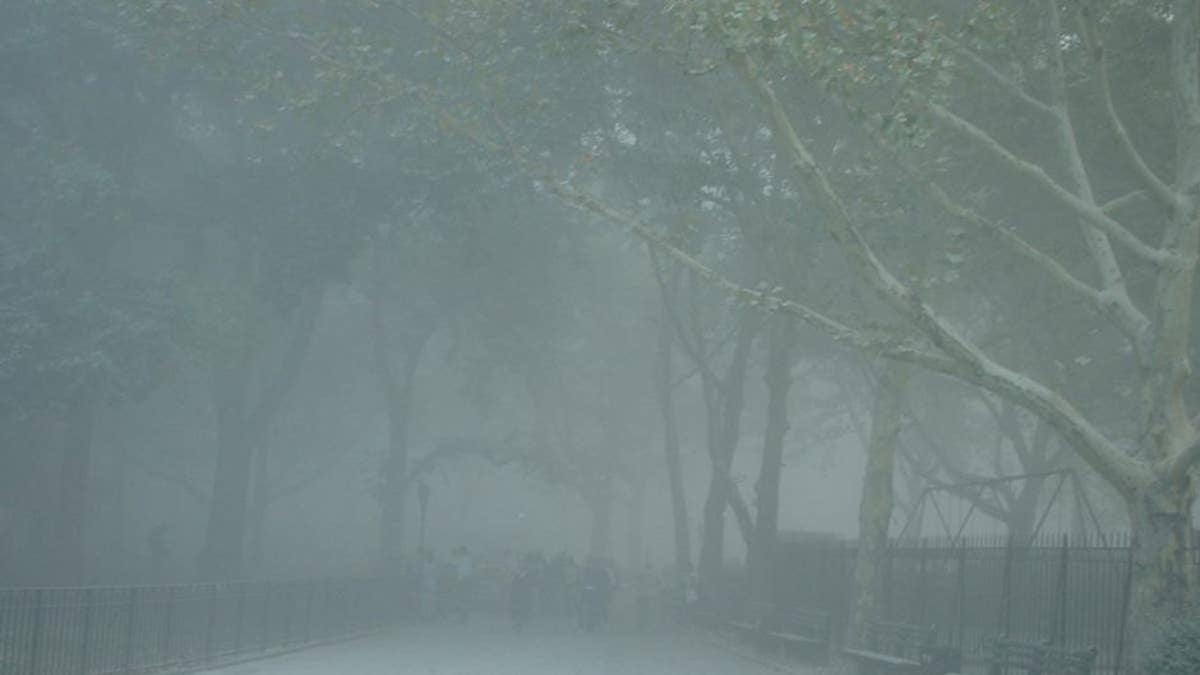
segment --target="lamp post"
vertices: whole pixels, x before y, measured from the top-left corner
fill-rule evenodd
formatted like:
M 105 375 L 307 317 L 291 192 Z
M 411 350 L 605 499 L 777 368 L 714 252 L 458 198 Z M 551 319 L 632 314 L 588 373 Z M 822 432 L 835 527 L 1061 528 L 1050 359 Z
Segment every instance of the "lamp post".
M 430 495 L 430 489 L 427 483 L 422 480 L 418 484 L 417 489 L 419 505 L 419 547 L 423 550 L 425 547 L 425 542 L 426 522 L 427 508 Z

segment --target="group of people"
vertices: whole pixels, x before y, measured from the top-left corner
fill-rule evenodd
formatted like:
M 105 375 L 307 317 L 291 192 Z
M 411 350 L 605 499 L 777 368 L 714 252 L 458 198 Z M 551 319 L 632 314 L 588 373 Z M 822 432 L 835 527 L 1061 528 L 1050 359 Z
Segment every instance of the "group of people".
M 619 586 L 615 567 L 611 561 L 593 556 L 581 567 L 568 553 L 561 553 L 548 560 L 539 551 L 522 556 L 512 579 L 509 597 L 510 614 L 514 630 L 521 632 L 536 614 L 563 619 L 574 617 L 583 630 L 594 631 L 608 624 L 612 596 Z
M 465 545 L 452 550 L 449 560 L 438 561 L 430 549 L 421 549 L 418 563 L 413 569 L 414 578 L 412 587 L 416 589 L 420 616 L 427 620 L 437 620 L 452 616 L 464 624 L 468 619 L 473 602 L 473 589 L 475 573 L 474 557 Z
M 580 564 L 566 551 L 550 557 L 538 551 L 477 564 L 474 556 L 465 545 L 451 550 L 447 558 L 439 559 L 429 549 L 422 549 L 410 569 L 409 586 L 417 597 L 418 615 L 425 620 L 455 620 L 466 623 L 472 608 L 488 606 L 498 609 L 506 605 L 513 630 L 522 632 L 538 619 L 575 624 L 584 631 L 597 631 L 609 625 L 617 590 L 628 589 L 629 609 L 639 629 L 654 623 L 664 586 L 663 581 L 649 566 L 643 572 L 631 571 L 624 584 L 612 559 L 592 555 Z

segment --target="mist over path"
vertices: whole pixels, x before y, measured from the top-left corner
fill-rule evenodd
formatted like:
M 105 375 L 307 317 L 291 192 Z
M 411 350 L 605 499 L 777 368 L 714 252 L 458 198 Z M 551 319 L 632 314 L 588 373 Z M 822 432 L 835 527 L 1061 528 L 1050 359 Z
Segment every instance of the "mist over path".
M 520 635 L 514 635 L 506 623 L 490 618 L 475 618 L 467 627 L 453 624 L 409 625 L 377 636 L 208 671 L 206 675 L 394 675 L 398 673 L 453 675 L 677 675 L 755 675 L 778 674 L 815 675 L 820 671 L 790 664 L 785 669 L 732 651 L 707 636 L 691 631 L 636 633 L 618 630 L 609 633 L 585 634 L 572 627 L 543 623 Z

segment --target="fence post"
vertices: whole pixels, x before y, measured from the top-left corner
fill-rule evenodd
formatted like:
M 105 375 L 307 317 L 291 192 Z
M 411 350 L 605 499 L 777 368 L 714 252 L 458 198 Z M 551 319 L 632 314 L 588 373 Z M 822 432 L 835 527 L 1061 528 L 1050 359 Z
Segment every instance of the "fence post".
M 1124 671 L 1124 650 L 1127 638 L 1127 620 L 1131 598 L 1134 560 L 1134 547 L 1136 543 L 1136 533 L 1126 540 L 1127 548 L 1126 566 L 1121 611 L 1119 622 L 1119 631 L 1114 666 L 1114 674 L 1118 675 Z
M 1069 537 L 1063 534 L 1061 541 L 1058 576 L 1058 595 L 1055 616 L 1056 621 L 1051 633 L 1051 644 L 1066 644 L 1066 618 L 1068 594 L 1068 571 Z
M 243 583 L 239 583 L 237 596 L 235 626 L 233 653 L 240 653 L 242 649 L 242 643 L 244 627 L 244 618 L 246 594 L 246 585 Z
M 271 583 L 268 581 L 261 582 L 263 596 L 262 609 L 262 614 L 260 618 L 260 649 L 269 646 L 270 635 L 271 631 L 270 620 L 271 598 Z
M 883 610 L 879 613 L 883 617 L 892 617 L 894 577 L 894 559 L 896 554 L 897 548 L 889 544 L 884 550 L 885 566 L 884 577 Z M 855 554 L 862 548 L 861 540 Z
M 93 620 L 94 602 L 94 589 L 89 587 L 84 591 L 83 604 L 83 615 L 79 653 L 79 663 L 78 672 L 82 675 L 86 675 L 90 670 L 91 625 Z
M 170 648 L 173 635 L 173 628 L 177 588 L 176 586 L 171 586 L 168 591 L 166 607 L 165 608 L 163 624 L 159 647 L 159 661 L 164 663 L 170 660 Z
M 1014 538 L 1011 533 L 1007 536 L 1002 575 L 1002 594 L 1000 632 L 1001 636 L 1009 636 L 1010 624 L 1012 589 L 1012 572 L 1014 552 Z
M 41 641 L 42 641 L 44 602 L 44 590 L 39 588 L 34 591 L 34 608 L 33 623 L 31 635 L 31 648 L 28 671 L 29 675 L 37 675 L 39 668 Z
M 312 614 L 313 596 L 315 592 L 316 584 L 310 580 L 305 585 L 305 617 L 304 624 L 303 641 L 307 643 L 312 641 Z
M 125 631 L 125 641 L 123 659 L 124 666 L 127 671 L 132 670 L 133 662 L 133 646 L 137 609 L 138 591 L 137 587 L 130 587 L 128 593 L 128 608 Z
M 924 625 L 927 612 L 927 603 L 926 598 L 928 590 L 927 577 L 927 563 L 928 551 L 925 540 L 921 540 L 918 545 L 918 562 L 919 566 L 918 573 L 918 609 L 917 613 L 918 619 L 915 623 Z
M 322 581 L 322 609 L 321 613 L 322 621 L 322 636 L 325 640 L 333 636 L 332 620 L 331 593 L 333 583 L 331 578 L 327 578 Z
M 281 645 L 287 646 L 291 643 L 292 614 L 295 608 L 294 595 L 294 583 L 286 583 L 282 586 L 284 602 L 284 608 L 282 620 L 282 626 Z
M 956 647 L 961 650 L 964 642 L 966 606 L 966 542 L 962 541 L 959 546 L 958 557 L 957 582 L 957 627 Z
M 206 625 L 204 653 L 205 659 L 211 661 L 215 656 L 214 651 L 214 634 L 216 614 L 216 602 L 218 594 L 218 584 L 210 584 L 210 590 L 208 606 L 208 613 Z

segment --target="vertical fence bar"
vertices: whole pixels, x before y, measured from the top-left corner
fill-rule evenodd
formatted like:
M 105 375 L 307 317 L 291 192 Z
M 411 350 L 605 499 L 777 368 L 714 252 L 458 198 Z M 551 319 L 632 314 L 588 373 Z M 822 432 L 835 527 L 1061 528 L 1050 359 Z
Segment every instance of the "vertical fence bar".
M 39 588 L 34 591 L 33 606 L 33 616 L 31 628 L 29 666 L 27 671 L 29 675 L 38 675 L 40 666 L 40 656 L 43 628 L 43 618 L 45 597 L 44 596 L 45 590 Z
M 284 598 L 282 622 L 282 644 L 286 646 L 291 643 L 292 614 L 294 610 L 294 583 L 288 583 L 283 585 L 283 594 Z
M 1055 618 L 1055 624 L 1051 630 L 1051 644 L 1065 644 L 1066 640 L 1067 611 L 1068 597 L 1068 570 L 1069 540 L 1068 535 L 1063 535 L 1061 540 L 1057 582 L 1058 588 Z
M 304 623 L 303 641 L 307 643 L 312 641 L 312 615 L 313 595 L 315 591 L 315 584 L 310 581 L 305 583 L 305 607 L 304 612 L 305 616 Z
M 956 617 L 957 627 L 955 645 L 959 650 L 963 649 L 966 619 L 966 541 L 959 543 L 958 552 Z
M 260 618 L 261 635 L 260 636 L 261 647 L 269 646 L 270 630 L 271 585 L 270 582 L 261 582 L 263 596 L 262 609 L 262 615 Z
M 1014 552 L 1014 543 L 1013 536 L 1009 535 L 1006 540 L 1002 576 L 1001 612 L 999 631 L 1001 635 L 1008 636 L 1010 631 L 1012 592 L 1012 572 Z
M 894 584 L 894 561 L 896 554 L 897 548 L 889 543 L 884 550 L 885 563 L 884 578 L 883 608 L 881 612 L 882 616 L 888 617 L 892 616 Z M 856 549 L 856 553 L 862 549 L 861 541 Z
M 138 591 L 137 587 L 130 587 L 128 590 L 128 597 L 127 601 L 128 609 L 126 620 L 125 633 L 125 639 L 123 655 L 123 663 L 126 671 L 132 670 L 133 664 L 133 649 L 137 611 Z
M 216 616 L 216 608 L 218 593 L 218 585 L 214 583 L 210 585 L 210 591 L 207 606 L 207 617 L 205 633 L 204 648 L 203 652 L 205 660 L 210 661 L 215 658 L 214 647 L 214 636 Z
M 174 623 L 174 617 L 176 606 L 177 587 L 173 586 L 168 589 L 164 612 L 163 622 L 158 651 L 158 660 L 161 664 L 170 662 L 170 652 L 173 635 Z
M 1125 670 L 1124 657 L 1127 638 L 1127 621 L 1131 599 L 1134 561 L 1134 547 L 1136 543 L 1136 535 L 1132 535 L 1127 542 L 1127 551 L 1124 584 L 1119 622 L 1115 660 L 1113 665 L 1114 675 L 1118 675 Z
M 95 589 L 89 588 L 84 591 L 82 603 L 83 614 L 78 656 L 78 674 L 85 675 L 90 672 L 91 640 L 91 635 L 95 602 L 94 595 Z
M 918 545 L 918 570 L 917 589 L 918 597 L 917 602 L 918 606 L 916 623 L 924 625 L 927 613 L 927 599 L 928 591 L 927 568 L 928 549 L 925 540 L 921 540 Z
M 244 629 L 244 622 L 246 595 L 246 584 L 239 584 L 238 588 L 235 613 L 236 615 L 235 621 L 234 642 L 233 653 L 239 653 L 242 651 L 242 636 Z

